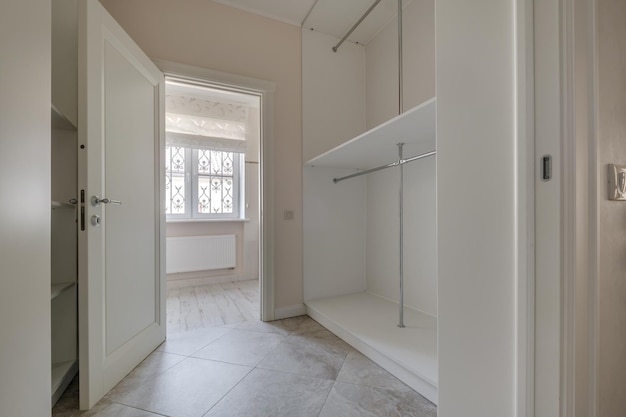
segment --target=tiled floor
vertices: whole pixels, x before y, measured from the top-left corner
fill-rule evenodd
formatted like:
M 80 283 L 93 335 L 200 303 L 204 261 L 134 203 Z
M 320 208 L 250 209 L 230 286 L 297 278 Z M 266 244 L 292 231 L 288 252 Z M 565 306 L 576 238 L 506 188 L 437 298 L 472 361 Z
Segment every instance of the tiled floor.
M 77 385 L 73 383 L 52 412 L 54 417 L 96 416 L 101 417 L 143 417 L 160 416 L 183 417 L 280 417 L 402 416 L 423 417 L 436 417 L 436 407 L 311 319 L 304 316 L 267 323 L 251 320 L 223 325 L 200 327 L 188 331 L 170 332 L 166 341 L 112 390 L 107 396 L 88 412 L 77 412 Z

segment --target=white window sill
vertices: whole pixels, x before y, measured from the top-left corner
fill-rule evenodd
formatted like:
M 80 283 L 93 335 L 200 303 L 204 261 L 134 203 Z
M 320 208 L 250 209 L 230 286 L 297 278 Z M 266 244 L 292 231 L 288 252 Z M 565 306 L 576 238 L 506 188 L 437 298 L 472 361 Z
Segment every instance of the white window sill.
M 176 218 L 172 219 L 166 219 L 166 223 L 231 223 L 248 222 L 251 220 L 247 218 L 236 218 L 214 219 L 191 219 L 181 218 L 179 219 Z

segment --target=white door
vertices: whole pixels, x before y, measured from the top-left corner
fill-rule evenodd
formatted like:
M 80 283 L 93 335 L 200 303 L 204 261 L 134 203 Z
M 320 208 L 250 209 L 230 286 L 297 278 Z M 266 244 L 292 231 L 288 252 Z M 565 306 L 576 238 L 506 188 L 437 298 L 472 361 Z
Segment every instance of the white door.
M 80 1 L 79 16 L 79 176 L 80 213 L 79 218 L 79 331 L 80 407 L 84 409 L 92 406 L 163 341 L 165 337 L 164 257 L 164 221 L 161 208 L 163 186 L 160 159 L 164 129 L 161 115 L 163 106 L 164 76 L 96 0 Z
M 562 134 L 561 89 L 563 84 L 561 70 L 562 55 L 559 42 L 562 32 L 559 0 L 534 2 L 534 66 L 535 88 L 535 233 L 535 292 L 534 415 L 538 417 L 559 416 L 561 403 L 561 318 L 562 258 L 561 249 L 562 225 L 565 220 L 562 216 L 561 200 L 562 196 L 561 141 Z M 544 161 L 544 157 L 551 157 L 551 178 L 545 171 L 550 165 L 550 160 Z

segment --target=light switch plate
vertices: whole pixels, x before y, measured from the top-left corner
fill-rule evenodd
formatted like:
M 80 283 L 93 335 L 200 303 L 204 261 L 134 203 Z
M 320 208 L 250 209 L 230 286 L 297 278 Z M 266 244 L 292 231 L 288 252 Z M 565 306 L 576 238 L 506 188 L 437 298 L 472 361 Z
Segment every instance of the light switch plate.
M 626 201 L 626 165 L 608 164 L 608 169 L 609 200 Z

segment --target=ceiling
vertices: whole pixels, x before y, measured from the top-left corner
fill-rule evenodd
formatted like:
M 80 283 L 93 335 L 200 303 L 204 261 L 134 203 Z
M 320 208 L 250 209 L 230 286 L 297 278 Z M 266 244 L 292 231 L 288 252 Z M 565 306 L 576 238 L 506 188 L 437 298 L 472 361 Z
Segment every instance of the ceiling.
M 374 2 L 374 0 L 212 0 L 218 3 L 283 22 L 342 38 L 345 34 L 367 10 Z M 382 0 L 357 28 L 347 40 L 357 43 L 366 44 L 387 24 L 396 16 L 398 0 Z M 403 0 L 405 7 L 411 0 Z

